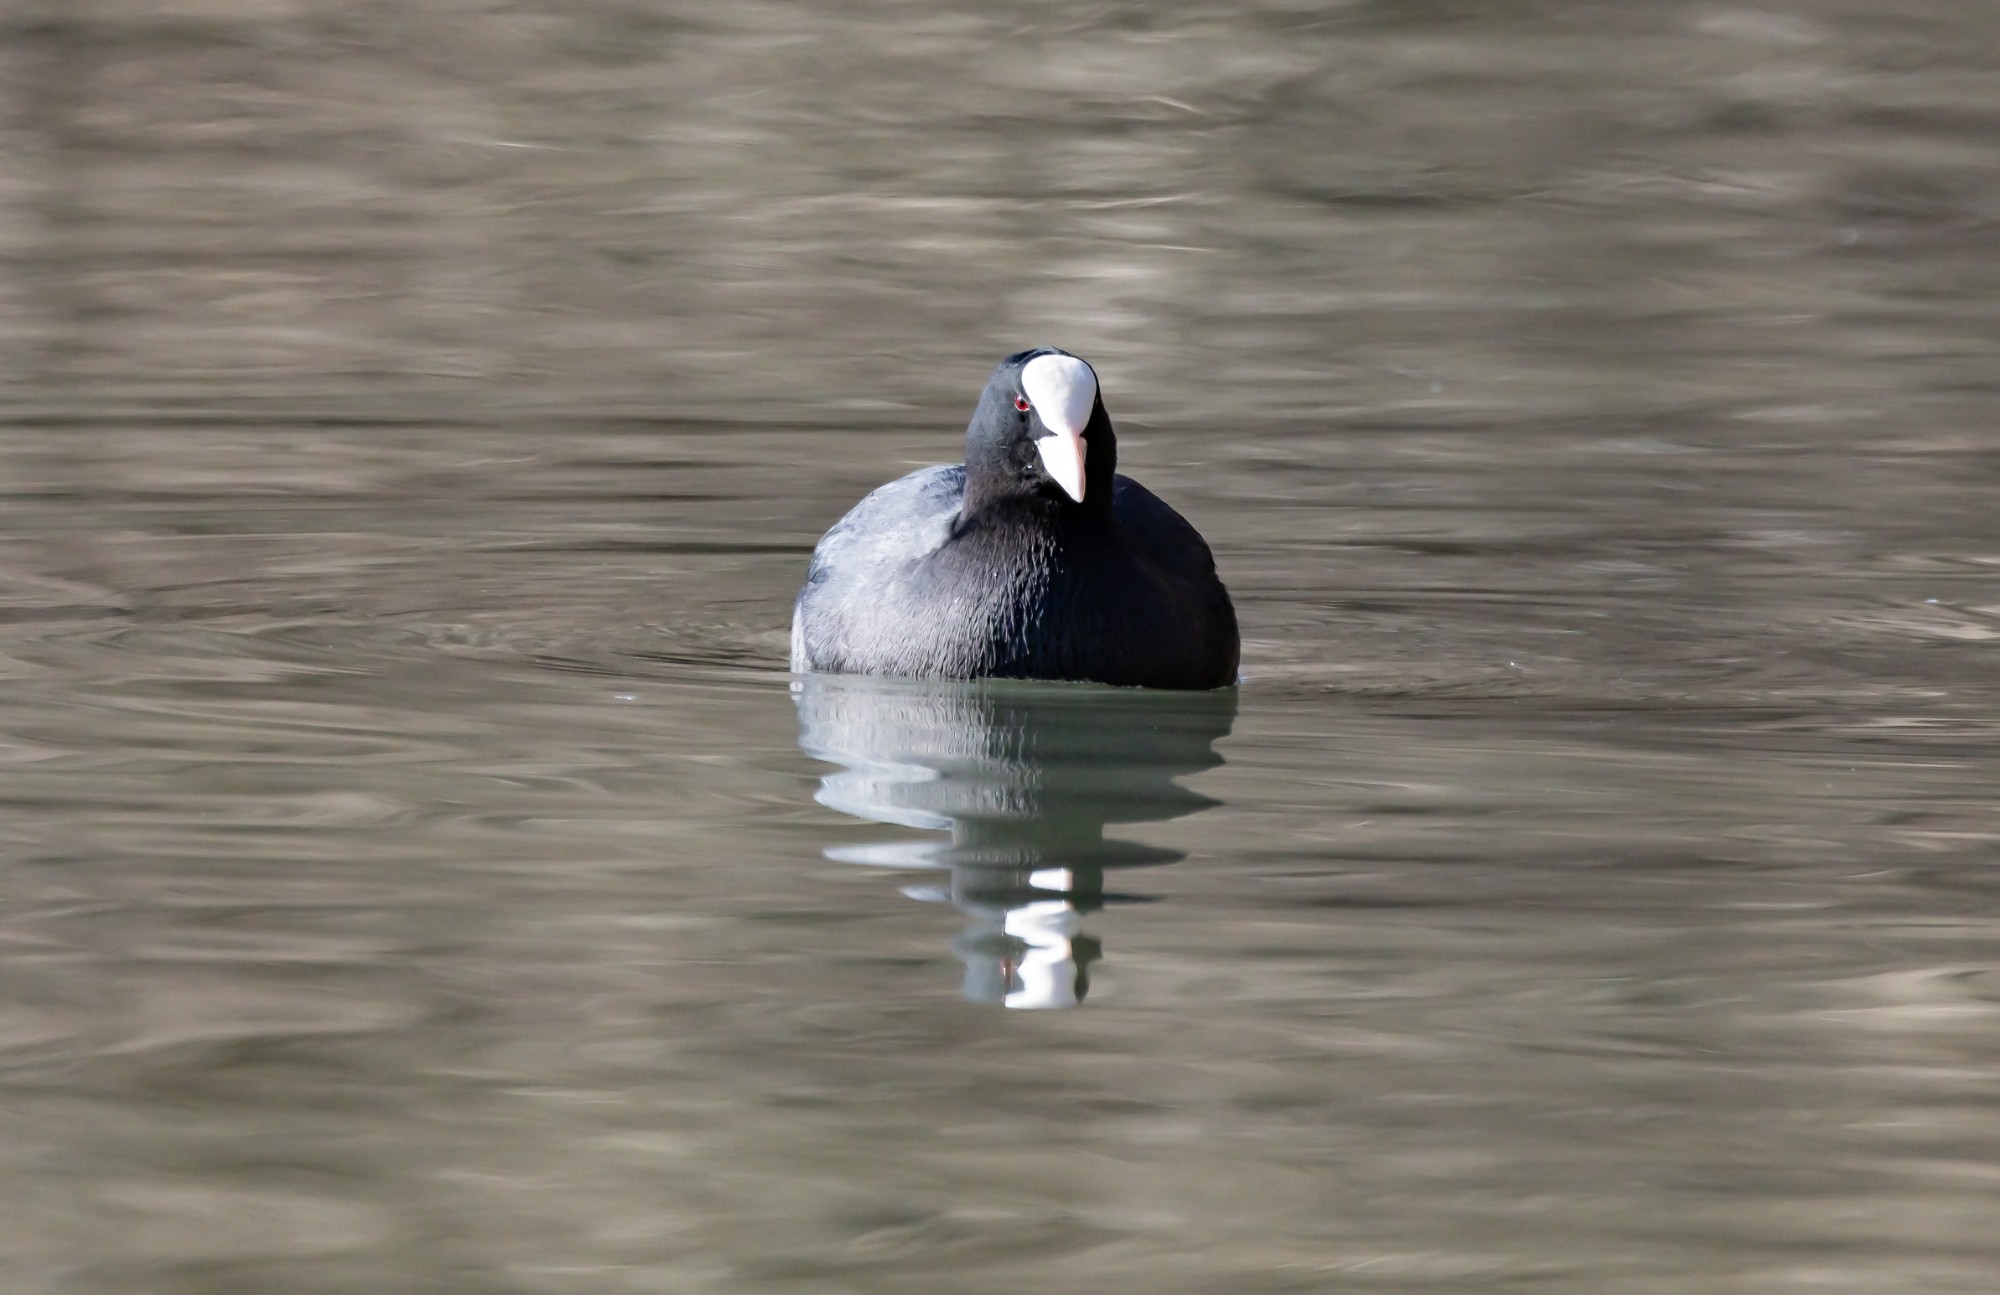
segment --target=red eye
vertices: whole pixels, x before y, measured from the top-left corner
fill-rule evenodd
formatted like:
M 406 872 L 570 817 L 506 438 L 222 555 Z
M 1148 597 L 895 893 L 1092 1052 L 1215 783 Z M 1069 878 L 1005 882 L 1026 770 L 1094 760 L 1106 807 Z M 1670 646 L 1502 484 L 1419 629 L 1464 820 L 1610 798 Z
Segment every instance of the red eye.
M 1030 403 L 1025 396 L 1021 396 L 1017 395 L 1014 402 L 1016 410 L 1023 412 L 1027 412 L 1030 408 Z

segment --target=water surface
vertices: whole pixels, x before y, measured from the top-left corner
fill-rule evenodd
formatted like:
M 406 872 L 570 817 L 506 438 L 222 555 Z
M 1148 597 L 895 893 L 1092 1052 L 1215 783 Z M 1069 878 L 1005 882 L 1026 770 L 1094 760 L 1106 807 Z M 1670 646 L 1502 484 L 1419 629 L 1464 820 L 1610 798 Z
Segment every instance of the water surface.
M 246 0 L 100 1 L 0 19 L 0 366 L 0 761 L 0 1285 L 23 1292 L 680 1291 L 1990 1291 L 2000 1277 L 2000 657 L 2000 468 L 1992 433 L 2000 192 L 1993 24 L 1977 6 L 1363 4 L 1152 7 L 487 5 L 330 9 Z M 1046 339 L 1098 363 L 1126 468 L 1196 521 L 1215 547 L 1245 628 L 1243 687 L 1203 699 L 1075 687 L 794 680 L 783 671 L 788 608 L 813 539 L 865 489 L 948 456 L 993 360 Z

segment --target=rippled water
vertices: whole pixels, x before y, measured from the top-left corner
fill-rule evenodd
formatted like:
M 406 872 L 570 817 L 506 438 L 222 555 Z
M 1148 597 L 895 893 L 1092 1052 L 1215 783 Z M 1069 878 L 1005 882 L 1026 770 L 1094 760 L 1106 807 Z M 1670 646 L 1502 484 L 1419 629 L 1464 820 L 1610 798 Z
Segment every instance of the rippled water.
M 2000 25 L 1979 6 L 1296 4 L 1028 7 L 595 3 L 311 6 L 258 0 L 96 0 L 0 17 L 0 762 L 0 1287 L 26 1292 L 443 1291 L 1991 1291 L 2000 1280 L 2000 455 L 1993 428 L 2000 251 Z M 1044 339 L 1096 361 L 1129 470 L 1211 539 L 1245 626 L 1244 686 L 1204 698 L 1061 686 L 794 680 L 783 672 L 788 607 L 813 539 L 865 489 L 947 456 L 991 362 Z

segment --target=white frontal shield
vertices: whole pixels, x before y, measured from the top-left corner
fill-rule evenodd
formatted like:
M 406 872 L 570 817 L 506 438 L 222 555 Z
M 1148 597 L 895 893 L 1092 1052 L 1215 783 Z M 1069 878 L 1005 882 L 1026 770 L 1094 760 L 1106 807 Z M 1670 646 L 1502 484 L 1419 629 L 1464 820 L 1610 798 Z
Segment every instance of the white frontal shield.
M 1098 387 L 1094 373 L 1084 361 L 1068 355 L 1043 355 L 1029 361 L 1021 370 L 1022 392 L 1051 435 L 1035 442 L 1044 468 L 1070 497 L 1080 503 L 1084 497 L 1084 472 L 1085 450 L 1083 435 L 1097 401 Z

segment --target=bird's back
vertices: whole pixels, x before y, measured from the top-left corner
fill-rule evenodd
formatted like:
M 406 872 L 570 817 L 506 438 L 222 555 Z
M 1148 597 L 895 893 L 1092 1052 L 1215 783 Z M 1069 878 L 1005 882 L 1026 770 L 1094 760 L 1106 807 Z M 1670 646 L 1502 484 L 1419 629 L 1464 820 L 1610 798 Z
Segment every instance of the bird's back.
M 921 468 L 874 490 L 856 505 L 819 540 L 795 607 L 791 641 L 791 669 L 877 674 L 940 674 L 932 660 L 943 653 L 935 625 L 924 626 L 915 619 L 928 584 L 923 568 L 927 559 L 948 542 L 963 499 L 965 472 L 961 465 Z
M 1048 528 L 1033 514 L 987 516 L 962 524 L 963 468 L 941 467 L 914 472 L 871 493 L 830 530 L 818 546 L 794 613 L 792 669 L 951 677 L 998 676 L 1075 679 L 1170 688 L 1212 688 L 1233 683 L 1237 660 L 1235 616 L 1205 541 L 1180 515 L 1140 484 L 1122 476 L 1115 481 L 1112 528 L 1082 531 Z

